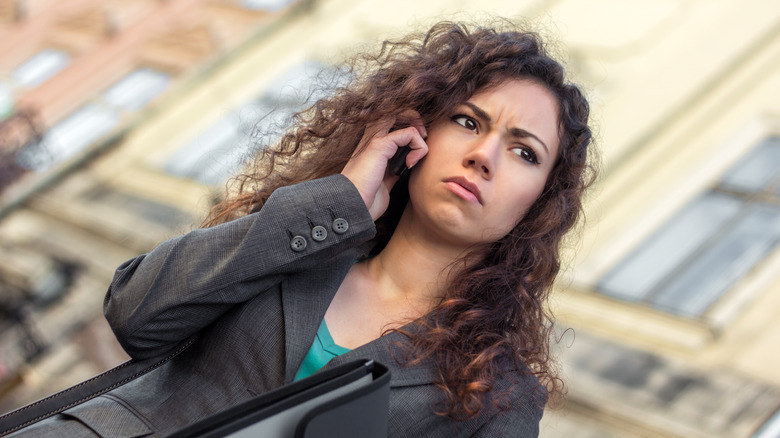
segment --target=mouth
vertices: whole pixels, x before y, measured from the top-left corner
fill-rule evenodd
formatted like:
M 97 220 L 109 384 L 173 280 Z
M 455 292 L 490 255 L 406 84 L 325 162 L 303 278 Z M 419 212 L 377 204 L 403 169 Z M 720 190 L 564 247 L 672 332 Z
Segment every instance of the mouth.
M 483 201 L 481 193 L 477 185 L 471 182 L 467 178 L 460 176 L 455 177 L 451 177 L 443 180 L 447 185 L 455 194 L 468 201 L 474 202 L 482 205 Z

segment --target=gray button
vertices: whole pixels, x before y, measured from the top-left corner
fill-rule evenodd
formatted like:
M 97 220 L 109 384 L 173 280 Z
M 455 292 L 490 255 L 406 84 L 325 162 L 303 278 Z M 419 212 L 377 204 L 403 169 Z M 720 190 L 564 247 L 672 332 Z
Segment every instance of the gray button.
M 326 228 L 318 225 L 312 228 L 312 239 L 319 242 L 325 240 L 328 234 Z
M 305 238 L 301 236 L 295 236 L 291 241 L 290 245 L 293 250 L 297 252 L 303 251 L 307 246 L 307 242 Z
M 347 220 L 342 218 L 338 218 L 333 221 L 332 227 L 334 231 L 338 234 L 342 234 L 346 232 L 348 230 L 349 226 Z

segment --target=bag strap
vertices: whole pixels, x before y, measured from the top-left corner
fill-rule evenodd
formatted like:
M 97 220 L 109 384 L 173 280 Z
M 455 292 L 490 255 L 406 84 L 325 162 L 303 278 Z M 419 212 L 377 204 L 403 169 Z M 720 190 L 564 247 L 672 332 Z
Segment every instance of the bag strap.
M 159 367 L 180 354 L 190 346 L 198 337 L 194 336 L 183 343 L 173 351 L 165 355 L 143 360 L 129 360 L 88 380 L 84 381 L 52 395 L 0 416 L 0 436 L 6 435 L 68 409 L 123 385 Z

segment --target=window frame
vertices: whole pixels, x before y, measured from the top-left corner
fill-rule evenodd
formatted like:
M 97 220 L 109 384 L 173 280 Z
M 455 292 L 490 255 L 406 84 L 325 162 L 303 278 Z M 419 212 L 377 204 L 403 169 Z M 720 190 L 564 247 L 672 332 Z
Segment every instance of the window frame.
M 158 164 L 159 168 L 168 175 L 174 178 L 190 179 L 208 186 L 217 186 L 225 183 L 249 151 L 258 146 L 253 140 L 258 137 L 263 137 L 260 147 L 277 142 L 283 132 L 274 130 L 279 127 L 286 127 L 286 122 L 293 113 L 304 109 L 320 97 L 316 86 L 320 83 L 315 79 L 325 77 L 325 82 L 339 83 L 339 75 L 344 73 L 339 66 L 310 58 L 300 61 L 270 79 L 253 98 L 246 101 L 227 110 L 210 122 L 206 128 L 198 131 L 182 142 Z M 180 168 L 173 162 L 177 156 L 187 156 L 187 150 L 199 149 L 198 142 L 204 141 L 210 130 L 221 124 L 234 126 L 235 135 L 214 143 L 213 148 L 205 148 L 200 157 L 192 161 L 197 163 L 213 161 L 212 156 L 222 150 L 229 149 L 229 157 L 223 163 L 213 166 L 214 170 L 210 170 L 203 167 Z M 305 86 L 308 81 L 313 82 L 315 88 Z
M 594 284 L 594 288 L 598 293 L 621 300 L 651 307 L 657 310 L 693 319 L 705 318 L 710 309 L 732 288 L 773 253 L 778 251 L 780 237 L 775 227 L 768 229 L 773 237 L 768 248 L 764 248 L 760 259 L 741 269 L 736 262 L 726 264 L 729 274 L 720 279 L 729 283 L 723 288 L 715 286 L 716 272 L 710 271 L 701 277 L 704 285 L 696 294 L 679 296 L 679 303 L 669 297 L 697 270 L 704 269 L 700 263 L 703 258 L 719 257 L 718 248 L 727 243 L 744 223 L 759 217 L 762 211 L 775 215 L 780 207 L 780 197 L 774 194 L 780 184 L 780 173 L 774 169 L 770 180 L 759 190 L 736 187 L 728 177 L 737 165 L 744 166 L 751 154 L 759 152 L 761 148 L 770 147 L 775 151 L 780 147 L 780 136 L 769 134 L 753 145 L 716 178 L 715 182 L 684 204 L 678 207 L 673 215 L 661 222 L 625 255 L 610 267 Z M 647 262 L 657 262 L 662 272 L 643 286 L 631 289 L 631 281 L 641 281 L 641 273 L 647 270 Z M 702 231 L 698 241 L 692 241 L 690 245 L 678 244 L 682 251 L 663 259 L 662 253 L 672 253 L 675 239 L 686 238 L 680 235 L 680 230 L 689 233 L 694 240 L 697 231 Z M 698 224 L 707 205 L 711 206 L 708 215 L 720 219 L 719 223 L 702 224 L 712 227 L 706 231 L 690 226 Z M 751 249 L 760 249 L 759 241 L 754 241 Z
M 86 100 L 47 129 L 43 134 L 43 138 L 36 146 L 37 150 L 26 150 L 24 146 L 21 150 L 22 156 L 21 160 L 27 160 L 26 166 L 40 173 L 46 172 L 89 151 L 92 145 L 99 143 L 108 136 L 126 123 L 128 118 L 135 116 L 141 112 L 162 95 L 170 89 L 175 76 L 169 71 L 145 65 L 138 65 L 130 69 L 107 86 L 103 87 L 100 92 L 91 98 Z M 72 151 L 68 151 L 62 154 L 55 153 L 51 154 L 47 147 L 51 135 L 63 127 L 73 122 L 73 118 L 83 113 L 88 113 L 90 108 L 95 112 L 100 112 L 115 120 L 113 124 L 89 141 Z M 148 70 L 165 75 L 167 81 L 165 86 L 151 98 L 146 100 L 142 106 L 135 108 L 112 103 L 106 96 L 108 92 L 135 73 Z M 53 155 L 47 160 L 46 154 Z M 29 158 L 24 156 L 30 154 Z
M 585 200 L 588 219 L 573 252 L 566 255 L 572 262 L 556 284 L 555 298 L 552 304 L 557 316 L 570 323 L 587 324 L 590 330 L 612 338 L 640 339 L 680 351 L 696 351 L 715 342 L 725 332 L 725 328 L 736 321 L 760 296 L 777 282 L 777 274 L 780 270 L 780 252 L 777 248 L 720 297 L 702 318 L 694 319 L 672 314 L 644 305 L 614 298 L 595 291 L 595 285 L 610 269 L 626 257 L 653 232 L 695 197 L 711 188 L 726 170 L 766 137 L 780 136 L 780 119 L 776 115 L 759 112 L 744 119 L 737 125 L 696 137 L 692 144 L 681 153 L 675 148 L 676 142 L 644 150 L 626 164 L 616 169 L 596 187 L 598 193 Z M 650 160 L 669 157 L 669 153 L 677 153 L 679 159 L 665 161 L 662 174 L 656 166 L 643 174 L 643 166 Z M 626 184 L 631 184 L 632 190 L 625 190 Z

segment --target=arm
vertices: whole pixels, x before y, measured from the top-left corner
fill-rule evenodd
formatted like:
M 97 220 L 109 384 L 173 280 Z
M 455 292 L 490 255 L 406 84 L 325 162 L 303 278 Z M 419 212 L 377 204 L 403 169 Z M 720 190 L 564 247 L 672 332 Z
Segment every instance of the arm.
M 499 413 L 490 418 L 483 426 L 471 436 L 475 438 L 509 437 L 528 438 L 539 436 L 539 423 L 543 413 L 542 409 L 534 407 L 532 414 L 524 410 L 512 410 Z
M 541 385 L 535 376 L 525 374 L 527 369 L 518 376 L 513 372 L 513 377 L 509 380 L 500 381 L 499 387 L 505 387 L 508 383 L 512 388 L 510 397 L 513 405 L 510 409 L 494 413 L 472 436 L 477 437 L 518 437 L 522 438 L 539 436 L 539 426 L 547 400 L 547 389 Z M 511 384 L 517 377 L 521 380 L 515 384 Z
M 127 261 L 118 268 L 105 298 L 104 312 L 120 343 L 131 356 L 138 359 L 159 354 L 188 338 L 215 320 L 233 305 L 247 301 L 285 277 L 313 266 L 330 257 L 367 240 L 375 234 L 374 225 L 360 194 L 348 179 L 340 174 L 276 190 L 259 212 L 213 228 L 197 230 L 165 242 L 149 253 Z M 323 241 L 312 239 L 312 227 L 324 226 L 328 234 Z M 345 218 L 349 228 L 341 234 L 332 228 L 335 218 Z M 294 236 L 302 236 L 306 241 L 306 248 L 297 252 L 290 244 Z

